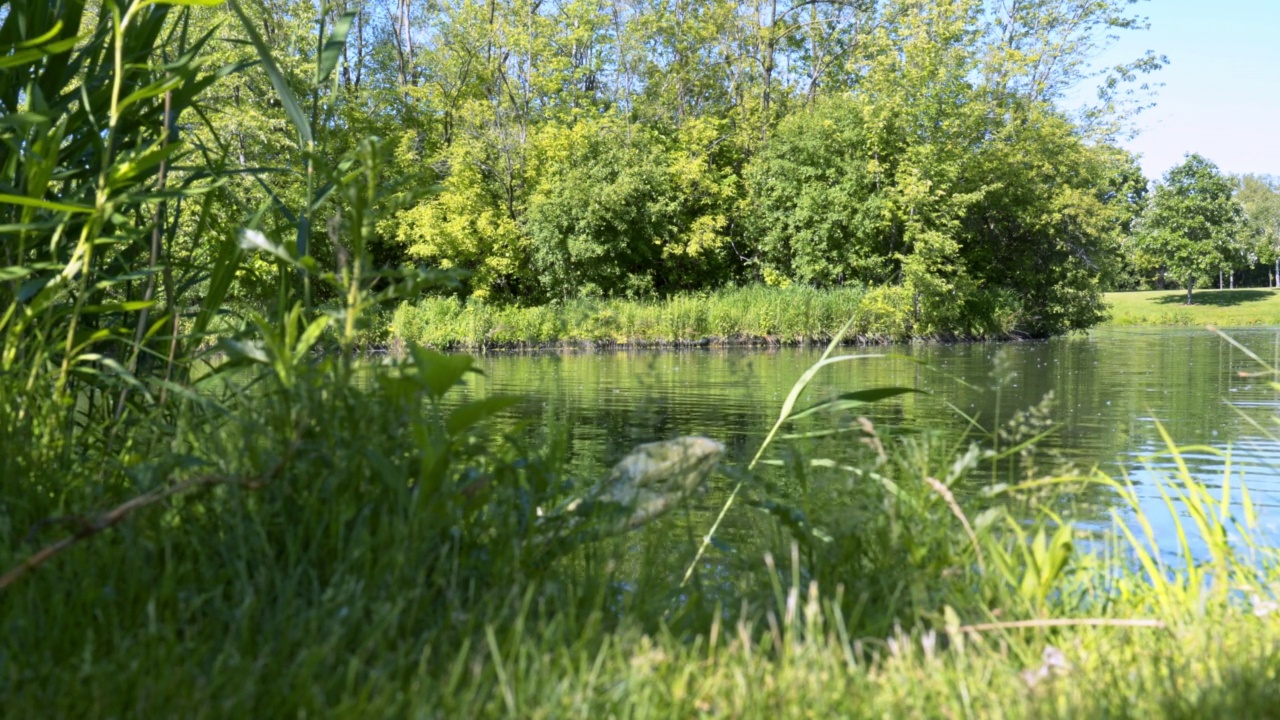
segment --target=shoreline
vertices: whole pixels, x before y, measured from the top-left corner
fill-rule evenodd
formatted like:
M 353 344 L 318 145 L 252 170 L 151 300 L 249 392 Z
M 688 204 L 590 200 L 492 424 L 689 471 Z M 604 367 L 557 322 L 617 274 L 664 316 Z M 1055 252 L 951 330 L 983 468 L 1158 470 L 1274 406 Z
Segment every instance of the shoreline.
M 610 351 L 682 351 L 706 349 L 733 350 L 774 350 L 787 348 L 824 347 L 832 340 L 831 334 L 801 339 L 762 336 L 710 337 L 686 340 L 649 340 L 643 339 L 613 340 L 560 340 L 536 343 L 520 342 L 507 342 L 487 344 L 475 344 L 456 342 L 443 345 L 423 345 L 428 348 L 447 353 L 471 353 L 532 354 L 550 352 L 575 352 L 590 353 Z M 863 348 L 927 344 L 952 345 L 996 343 L 1017 343 L 1045 341 L 1053 338 L 1014 334 L 1003 336 L 921 336 L 898 339 L 881 336 L 864 336 L 845 337 L 838 347 Z M 408 342 L 396 336 L 391 342 L 373 345 L 359 352 L 367 356 L 404 357 Z M 1084 330 L 1063 334 L 1088 333 Z
M 659 300 L 639 300 L 587 298 L 530 306 L 496 305 L 477 300 L 464 301 L 454 297 L 429 297 L 401 304 L 387 313 L 373 344 L 408 343 L 450 351 L 703 347 L 769 347 L 827 343 L 843 330 L 847 345 L 875 346 L 920 341 L 954 342 L 1023 339 L 1037 335 L 1016 304 L 994 305 L 978 313 L 918 306 L 900 287 L 815 289 L 799 286 L 781 288 L 756 285 L 701 294 L 677 295 Z
M 1095 331 L 1135 328 L 1188 328 L 1212 325 L 1223 329 L 1280 326 L 1280 291 L 1270 288 L 1244 288 L 1223 290 L 1199 290 L 1191 307 L 1178 303 L 1184 291 L 1130 291 L 1105 293 L 1108 318 L 1089 328 L 1045 336 L 1011 330 L 982 333 L 951 332 L 912 334 L 904 317 L 889 318 L 865 311 L 861 292 L 814 293 L 796 302 L 777 304 L 736 303 L 728 309 L 737 317 L 725 318 L 726 307 L 714 307 L 703 297 L 684 307 L 651 303 L 624 301 L 582 301 L 568 306 L 555 304 L 520 308 L 466 304 L 440 299 L 402 305 L 388 312 L 376 340 L 363 345 L 361 355 L 402 357 L 409 342 L 444 352 L 509 353 L 681 350 L 705 348 L 748 349 L 825 346 L 848 317 L 858 318 L 841 347 L 884 347 L 894 345 L 1026 342 Z M 703 332 L 718 326 L 739 327 L 757 325 L 770 330 L 725 333 Z M 771 301 L 787 294 L 777 290 Z

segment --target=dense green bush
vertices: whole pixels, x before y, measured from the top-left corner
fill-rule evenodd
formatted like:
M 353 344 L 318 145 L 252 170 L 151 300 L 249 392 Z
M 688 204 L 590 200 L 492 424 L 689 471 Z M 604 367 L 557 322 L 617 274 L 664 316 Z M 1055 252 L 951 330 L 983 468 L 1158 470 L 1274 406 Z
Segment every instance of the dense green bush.
M 789 116 L 747 170 L 746 224 L 759 249 L 763 279 L 772 284 L 802 283 L 825 287 L 846 282 L 901 285 L 911 297 L 913 332 L 922 335 L 982 335 L 1005 324 L 1006 297 L 1016 294 L 1022 309 L 1016 331 L 1034 335 L 1047 335 L 1091 326 L 1099 320 L 1101 278 L 1111 269 L 1124 219 L 1132 215 L 1129 196 L 1100 190 L 1128 168 L 1125 155 L 1086 144 L 1058 114 L 1044 108 L 1002 105 L 966 83 L 947 77 L 937 80 L 969 109 L 943 122 L 929 105 L 916 108 L 896 86 L 871 85 L 864 94 L 820 100 L 812 109 Z M 1016 125 L 995 120 L 1010 115 L 1022 118 Z
M 883 283 L 895 279 L 897 264 L 894 255 L 905 250 L 889 189 L 893 176 L 893 165 L 901 151 L 899 138 L 877 136 L 875 122 L 866 118 L 867 104 L 843 98 L 822 101 L 810 112 L 799 112 L 783 121 L 768 145 L 754 158 L 747 172 L 748 199 L 744 206 L 749 230 L 760 250 L 764 278 L 772 284 L 797 283 L 826 287 L 848 282 Z
M 707 151 L 700 146 L 714 128 L 697 122 L 666 138 L 645 127 L 629 127 L 616 119 L 580 120 L 570 127 L 545 129 L 536 142 L 542 172 L 538 186 L 531 194 L 522 226 L 531 246 L 533 264 L 549 297 L 564 299 L 604 296 L 644 297 L 718 285 L 733 277 L 728 261 L 725 211 L 735 188 L 711 166 Z

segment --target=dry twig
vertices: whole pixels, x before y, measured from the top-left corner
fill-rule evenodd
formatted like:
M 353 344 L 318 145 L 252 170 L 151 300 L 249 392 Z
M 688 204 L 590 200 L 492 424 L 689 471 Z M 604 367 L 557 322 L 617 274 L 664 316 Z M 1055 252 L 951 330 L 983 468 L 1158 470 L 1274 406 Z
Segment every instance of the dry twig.
M 932 489 L 942 497 L 962 525 L 974 549 L 980 572 L 985 576 L 986 570 L 983 554 L 978 539 L 967 518 L 954 496 L 946 485 L 932 477 L 925 476 L 925 481 Z
M 1009 629 L 1029 629 L 1051 627 L 1078 627 L 1082 626 L 1101 627 L 1119 627 L 1164 629 L 1167 625 L 1161 620 L 1142 618 L 1127 619 L 1123 618 L 1056 618 L 984 623 L 960 626 L 955 631 L 976 633 L 986 631 Z
M 279 476 L 293 455 L 298 445 L 296 440 L 271 470 L 258 478 L 231 478 L 220 476 L 203 476 L 191 479 L 135 497 L 96 517 L 79 519 L 80 528 L 72 535 L 42 548 L 0 577 L 0 591 L 4 590 L 28 573 L 79 542 L 96 535 L 122 522 L 134 512 L 173 497 L 196 489 L 218 485 L 237 485 L 250 489 L 258 489 Z M 74 518 L 57 518 L 44 523 L 56 522 L 62 524 L 72 522 Z

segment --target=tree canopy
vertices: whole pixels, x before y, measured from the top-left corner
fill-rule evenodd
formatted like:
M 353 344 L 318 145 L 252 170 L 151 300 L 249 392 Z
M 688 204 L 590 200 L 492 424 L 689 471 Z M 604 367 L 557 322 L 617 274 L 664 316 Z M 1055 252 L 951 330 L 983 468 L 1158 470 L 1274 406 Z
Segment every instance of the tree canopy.
M 1276 262 L 1277 272 L 1273 282 L 1280 282 L 1280 186 L 1274 178 L 1255 175 L 1244 175 L 1236 179 L 1236 195 L 1245 209 L 1253 243 L 1252 252 L 1257 259 L 1263 262 Z
M 1097 319 L 1099 294 L 1140 203 L 1133 160 L 1113 146 L 1115 134 L 1144 102 L 1142 78 L 1164 61 L 1151 53 L 1096 74 L 1088 62 L 1114 31 L 1143 28 L 1130 0 L 1041 0 L 1030 4 L 971 0 L 447 0 L 245 0 L 244 10 L 281 58 L 280 69 L 314 122 L 311 144 L 299 137 L 271 91 L 271 81 L 223 7 L 198 10 L 195 23 L 215 29 L 214 58 L 237 69 L 216 82 L 202 108 L 210 122 L 189 124 L 197 143 L 241 174 L 216 190 L 206 224 L 226 231 L 266 206 L 299 207 L 311 192 L 317 217 L 333 211 L 306 171 L 282 170 L 313 151 L 340 157 L 364 138 L 379 137 L 386 186 L 368 248 L 384 264 L 416 263 L 466 271 L 462 293 L 491 302 L 537 303 L 589 295 L 645 297 L 737 284 L 886 285 L 900 288 L 920 329 L 963 326 L 963 318 L 1014 305 L 1023 331 L 1040 335 L 1089 325 Z M 320 83 L 311 71 L 326 32 L 339 25 L 350 29 L 331 76 Z M 295 240 L 323 266 L 335 262 L 324 222 L 308 222 Z M 1065 107 L 1066 90 L 1083 82 L 1099 86 L 1098 102 L 1089 108 Z
M 1235 195 L 1234 182 L 1220 172 L 1216 165 L 1198 154 L 1190 154 L 1184 162 L 1168 171 L 1153 193 L 1149 206 L 1140 218 L 1134 240 L 1141 264 L 1156 267 L 1178 281 L 1187 291 L 1187 304 L 1192 304 L 1194 287 L 1215 274 L 1230 269 L 1248 249 L 1243 237 L 1247 231 L 1245 209 Z

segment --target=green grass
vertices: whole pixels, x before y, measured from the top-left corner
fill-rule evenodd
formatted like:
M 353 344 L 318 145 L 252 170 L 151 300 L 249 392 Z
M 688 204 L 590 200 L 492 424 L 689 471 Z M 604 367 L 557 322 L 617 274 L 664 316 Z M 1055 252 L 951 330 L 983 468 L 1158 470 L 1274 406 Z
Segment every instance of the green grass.
M 1111 317 L 1103 326 L 1200 326 L 1237 327 L 1267 325 L 1280 325 L 1280 292 L 1266 287 L 1228 290 L 1196 290 L 1193 294 L 1194 304 L 1187 307 L 1185 291 L 1109 292 L 1104 298 L 1111 308 Z
M 405 343 L 460 350 L 570 346 L 661 346 L 687 344 L 791 344 L 826 341 L 851 317 L 854 321 L 848 339 L 863 343 L 899 342 L 912 339 L 1001 339 L 1017 335 L 1015 312 L 998 312 L 998 317 L 943 331 L 920 333 L 913 323 L 909 298 L 894 296 L 894 288 L 816 290 L 804 287 L 776 288 L 755 286 L 653 300 L 578 300 L 533 307 L 491 305 L 448 298 L 430 298 L 401 304 L 377 332 L 375 342 Z M 1200 326 L 1239 327 L 1280 324 L 1280 291 L 1253 287 L 1249 289 L 1194 291 L 1194 305 L 1185 305 L 1185 291 L 1114 292 L 1104 295 L 1111 317 L 1101 326 Z
M 94 422 L 67 423 L 69 409 L 0 379 L 0 408 L 21 404 L 21 413 L 0 413 L 0 471 L 7 480 L 0 509 L 0 571 L 18 565 L 39 548 L 103 523 L 94 512 L 197 476 L 216 478 L 202 489 L 136 510 L 119 524 L 86 538 L 0 591 L 0 694 L 11 717 L 1152 717 L 1267 717 L 1280 699 L 1280 611 L 1273 610 L 1280 584 L 1274 553 L 1253 535 L 1258 521 L 1239 481 L 1212 490 L 1178 469 L 1156 471 L 1174 518 L 1173 537 L 1156 537 L 1130 485 L 1098 474 L 1019 480 L 978 435 L 957 444 L 924 435 L 885 435 L 865 444 L 777 436 L 758 472 L 728 466 L 718 486 L 743 485 L 716 543 L 684 587 L 679 580 L 713 521 L 714 509 L 680 511 L 620 538 L 588 541 L 553 558 L 528 542 L 540 508 L 555 507 L 591 478 L 574 478 L 554 421 L 536 444 L 479 421 L 486 401 L 461 414 L 439 400 L 468 367 L 465 359 L 415 352 L 398 367 L 365 367 L 356 377 L 345 363 L 293 355 L 265 329 L 267 358 L 221 384 L 205 383 L 152 417 L 126 413 L 127 436 L 100 431 L 111 408 L 82 409 Z M 1123 509 L 1110 529 L 1072 526 L 1059 518 L 1092 487 Z M 1151 466 L 1177 469 L 1180 451 L 1170 443 Z M 1175 549 L 1198 540 L 1207 550 L 1186 562 Z M 1009 427 L 1007 447 L 1039 429 Z

